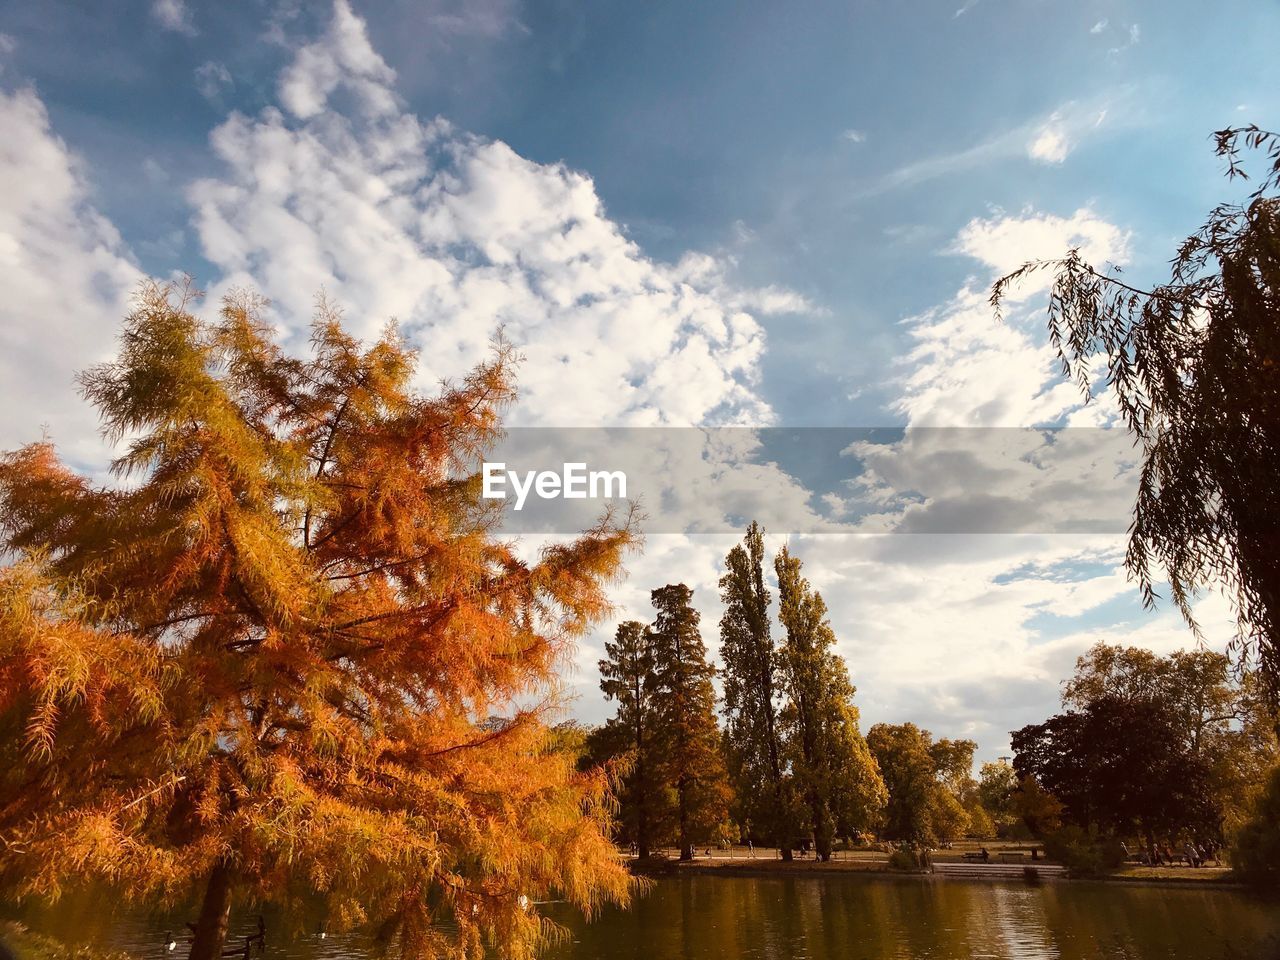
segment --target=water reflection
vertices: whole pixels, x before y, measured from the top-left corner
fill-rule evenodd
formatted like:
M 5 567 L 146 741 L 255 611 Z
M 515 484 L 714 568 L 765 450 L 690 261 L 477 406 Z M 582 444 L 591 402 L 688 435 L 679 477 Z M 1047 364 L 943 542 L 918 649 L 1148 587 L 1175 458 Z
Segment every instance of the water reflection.
M 884 878 L 766 879 L 694 876 L 660 881 L 628 911 L 610 910 L 588 925 L 561 904 L 545 908 L 569 928 L 569 938 L 551 952 L 552 960 L 699 960 L 714 958 L 758 958 L 762 960 L 971 960 L 1240 960 L 1257 957 L 1280 958 L 1280 912 L 1276 905 L 1233 891 L 1067 884 L 1032 886 Z M 177 960 L 187 953 L 186 915 L 119 915 L 105 902 L 63 903 L 55 910 L 27 914 L 29 925 L 74 941 L 111 945 L 143 960 Z M 365 960 L 373 955 L 372 944 L 363 935 L 318 935 L 319 917 L 267 915 L 268 942 L 264 960 Z M 256 931 L 256 911 L 234 917 L 229 948 Z M 164 950 L 165 931 L 172 931 L 179 944 L 172 954 Z
M 767 879 L 691 877 L 661 882 L 629 912 L 610 911 L 590 925 L 571 922 L 574 940 L 552 952 L 556 960 L 698 960 L 714 958 L 761 958 L 765 960 L 935 960 L 1198 960 L 1274 956 L 1280 939 L 1280 912 L 1275 905 L 1233 891 L 1067 884 L 1032 886 L 904 879 Z

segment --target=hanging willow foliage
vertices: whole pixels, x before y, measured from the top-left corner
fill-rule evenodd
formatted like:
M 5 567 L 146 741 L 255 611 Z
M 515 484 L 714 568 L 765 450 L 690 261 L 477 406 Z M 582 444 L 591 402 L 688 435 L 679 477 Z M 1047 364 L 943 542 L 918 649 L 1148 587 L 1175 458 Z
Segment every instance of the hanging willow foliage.
M 257 297 L 233 295 L 213 323 L 196 318 L 190 289 L 153 283 L 143 286 L 122 333 L 118 359 L 83 374 L 83 392 L 99 408 L 108 440 L 126 444 L 114 470 L 124 483 L 98 486 L 63 465 L 48 442 L 24 447 L 0 460 L 0 547 L 14 562 L 0 570 L 0 891 L 52 899 L 76 884 L 104 884 L 124 899 L 175 904 L 202 900 L 191 956 L 218 957 L 233 901 L 275 902 L 300 919 L 320 901 L 330 930 L 368 924 L 408 956 L 529 957 L 557 931 L 535 902 L 564 898 L 586 911 L 627 898 L 630 882 L 608 838 L 612 813 L 603 773 L 581 773 L 549 722 L 560 708 L 554 674 L 576 636 L 608 611 L 604 588 L 635 538 L 632 522 L 611 520 L 526 562 L 493 532 L 497 517 L 468 469 L 500 433 L 502 409 L 514 399 L 513 351 L 500 341 L 491 360 L 432 398 L 412 390 L 415 356 L 392 328 L 366 349 L 344 331 L 337 311 L 321 303 L 313 330 L 311 359 L 295 359 L 276 346 Z
M 1149 607 L 1157 600 L 1154 585 L 1161 571 L 1167 576 L 1175 604 L 1199 635 L 1191 604 L 1197 590 L 1219 584 L 1232 600 L 1238 621 L 1237 649 L 1245 659 L 1256 659 L 1274 705 L 1280 696 L 1280 434 L 1280 135 L 1249 126 L 1216 132 L 1216 154 L 1226 159 L 1228 179 L 1248 179 L 1240 160 L 1240 149 L 1261 151 L 1269 168 L 1245 202 L 1221 204 L 1178 249 L 1168 282 L 1147 291 L 1121 281 L 1118 268 L 1101 272 L 1073 250 L 1060 260 L 1030 262 L 995 283 L 990 300 L 998 316 L 1008 290 L 1031 273 L 1052 271 L 1048 310 L 1048 332 L 1066 376 L 1078 382 L 1087 399 L 1096 390 L 1089 371 L 1099 359 L 1106 361 L 1106 379 L 1125 421 L 1141 445 L 1143 459 L 1126 560 Z

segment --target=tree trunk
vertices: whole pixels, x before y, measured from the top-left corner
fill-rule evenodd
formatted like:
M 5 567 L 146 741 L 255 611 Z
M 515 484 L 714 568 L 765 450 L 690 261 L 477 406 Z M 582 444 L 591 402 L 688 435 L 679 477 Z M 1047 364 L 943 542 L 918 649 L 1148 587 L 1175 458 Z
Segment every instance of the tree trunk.
M 635 737 L 636 761 L 634 779 L 636 786 L 635 794 L 637 802 L 637 857 L 643 861 L 650 856 L 647 805 L 648 786 L 645 780 L 646 773 L 643 761 L 645 753 L 643 715 L 640 708 L 642 692 L 639 673 L 635 673 L 633 681 L 633 698 L 636 717 L 635 728 Z
M 194 927 L 194 937 L 188 960 L 220 960 L 227 933 L 232 891 L 232 870 L 225 861 L 218 861 L 210 874 L 198 919 Z
M 649 833 L 645 801 L 642 794 L 638 805 L 637 826 L 637 855 L 639 859 L 644 860 L 650 857 Z
M 687 795 L 688 784 L 683 783 L 678 787 L 679 807 L 679 821 L 680 861 L 690 861 L 694 860 L 692 842 L 690 838 L 688 826 Z

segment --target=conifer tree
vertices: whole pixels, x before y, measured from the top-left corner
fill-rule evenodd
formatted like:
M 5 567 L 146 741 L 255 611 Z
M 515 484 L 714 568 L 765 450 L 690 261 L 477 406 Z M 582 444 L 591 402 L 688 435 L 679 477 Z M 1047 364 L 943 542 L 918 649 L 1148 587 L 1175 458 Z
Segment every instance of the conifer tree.
M 682 583 L 655 589 L 650 596 L 658 614 L 652 627 L 655 680 L 659 709 L 663 779 L 674 787 L 676 799 L 677 836 L 681 860 L 692 860 L 694 844 L 708 840 L 727 815 L 729 792 L 715 716 L 714 668 L 707 662 L 706 649 L 699 631 L 699 614 L 691 605 L 692 591 Z
M 331 928 L 370 925 L 405 955 L 529 958 L 554 927 L 530 902 L 563 897 L 587 911 L 627 898 L 629 881 L 610 841 L 606 774 L 575 771 L 574 755 L 546 722 L 559 708 L 553 676 L 575 637 L 608 611 L 604 588 L 633 537 L 630 525 L 609 521 L 527 563 L 492 532 L 497 518 L 471 471 L 500 430 L 502 409 L 514 398 L 512 351 L 500 343 L 493 358 L 434 398 L 413 392 L 414 356 L 392 328 L 365 348 L 344 331 L 336 311 L 320 305 L 309 360 L 290 357 L 274 343 L 261 300 L 233 295 L 213 322 L 194 316 L 190 290 L 149 283 L 125 323 L 118 358 L 83 375 L 83 392 L 99 409 L 108 442 L 126 444 L 114 471 L 131 482 L 99 486 L 62 464 L 49 442 L 24 447 L 0 461 L 0 550 L 14 560 L 0 572 L 0 886 L 6 897 L 55 897 L 74 883 L 105 884 L 124 900 L 199 904 L 191 958 L 212 960 L 220 955 L 230 909 L 237 898 L 278 903 L 298 917 L 318 900 Z
M 823 861 L 829 860 L 836 830 L 863 830 L 871 826 L 885 800 L 884 786 L 876 765 L 858 729 L 858 712 L 853 703 L 854 690 L 844 661 L 834 649 L 835 636 L 827 619 L 825 602 L 801 574 L 801 562 L 784 547 L 774 559 L 780 594 L 780 620 L 787 634 L 779 658 L 788 701 L 782 717 L 796 789 L 807 806 L 817 854 Z
M 629 768 L 624 777 L 620 799 L 621 818 L 628 837 L 635 841 L 639 858 L 649 858 L 654 837 L 661 835 L 661 824 L 667 819 L 664 801 L 665 795 L 657 775 L 660 767 L 658 749 L 656 682 L 652 634 L 646 625 L 637 621 L 625 621 L 618 626 L 614 641 L 606 643 L 606 658 L 599 661 L 601 676 L 600 686 L 607 699 L 617 703 L 616 715 L 608 721 L 602 735 L 610 754 L 627 753 L 630 757 Z
M 753 521 L 742 543 L 734 546 L 727 556 L 720 585 L 724 611 L 720 623 L 720 650 L 724 696 L 722 709 L 725 720 L 724 745 L 740 819 L 781 849 L 783 860 L 792 859 L 794 813 L 790 808 L 789 783 L 784 766 L 785 758 L 778 716 L 780 695 L 779 655 L 771 635 L 770 593 L 764 582 L 764 530 Z

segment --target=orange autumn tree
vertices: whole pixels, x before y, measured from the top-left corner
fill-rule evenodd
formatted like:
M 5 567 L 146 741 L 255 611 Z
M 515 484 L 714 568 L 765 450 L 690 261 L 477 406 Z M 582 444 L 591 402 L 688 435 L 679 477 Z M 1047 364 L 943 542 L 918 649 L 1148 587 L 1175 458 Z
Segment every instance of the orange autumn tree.
M 527 563 L 494 533 L 498 518 L 471 470 L 500 430 L 501 411 L 514 399 L 513 354 L 504 344 L 468 377 L 428 399 L 411 389 L 416 357 L 392 329 L 366 348 L 343 330 L 337 313 L 322 304 L 314 325 L 311 359 L 296 359 L 275 344 L 254 296 L 229 297 L 215 323 L 196 318 L 189 289 L 153 283 L 143 287 L 125 324 L 118 358 L 81 376 L 84 393 L 99 409 L 108 441 L 126 445 L 114 468 L 122 483 L 100 487 L 62 464 L 48 442 L 26 446 L 0 462 L 0 674 L 0 895 L 49 899 L 75 884 L 103 884 L 129 901 L 196 906 L 192 960 L 219 957 L 233 902 L 276 903 L 301 921 L 319 900 L 331 929 L 366 924 L 407 956 L 529 957 L 557 931 L 533 902 L 563 897 L 587 912 L 628 895 L 628 878 L 608 839 L 611 803 L 602 773 L 580 774 L 549 723 L 559 706 L 555 670 L 574 638 L 608 610 L 604 588 L 635 539 L 631 523 L 605 520 L 573 542 L 551 545 Z

